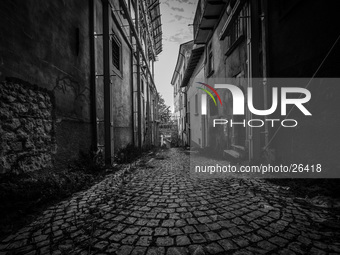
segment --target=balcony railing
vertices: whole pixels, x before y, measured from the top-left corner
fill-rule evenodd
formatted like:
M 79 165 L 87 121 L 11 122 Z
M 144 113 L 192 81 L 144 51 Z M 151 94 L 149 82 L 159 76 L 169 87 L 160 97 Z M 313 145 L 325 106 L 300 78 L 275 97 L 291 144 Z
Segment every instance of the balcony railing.
M 202 43 L 206 43 L 207 38 L 208 39 L 219 19 L 221 14 L 223 13 L 224 8 L 229 0 L 199 0 L 195 14 L 193 27 L 194 41 L 197 44 Z
M 202 12 L 203 8 L 202 6 L 202 2 L 205 2 L 205 0 L 199 0 L 196 11 L 194 19 L 193 27 L 193 31 L 194 37 L 195 38 L 197 34 L 199 25 L 202 17 Z

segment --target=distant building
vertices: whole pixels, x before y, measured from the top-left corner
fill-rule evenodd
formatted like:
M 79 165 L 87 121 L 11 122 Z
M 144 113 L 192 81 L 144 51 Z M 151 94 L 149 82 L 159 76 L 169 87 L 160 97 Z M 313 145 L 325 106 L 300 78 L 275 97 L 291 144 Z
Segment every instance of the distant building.
M 188 112 L 187 107 L 187 94 L 185 88 L 181 88 L 181 84 L 183 80 L 185 71 L 187 67 L 188 62 L 194 42 L 190 41 L 180 45 L 179 52 L 175 69 L 172 77 L 171 84 L 173 85 L 174 97 L 174 119 L 175 117 L 177 122 L 178 128 L 178 135 L 181 146 L 189 146 L 189 128 L 187 124 L 188 123 L 187 118 L 188 117 L 187 112 Z
M 80 150 L 98 149 L 102 151 L 107 164 L 111 163 L 115 152 L 131 144 L 140 148 L 158 145 L 157 117 L 157 91 L 154 81 L 154 63 L 158 55 L 162 50 L 162 31 L 159 4 L 159 0 L 109 0 L 39 1 L 4 1 L 0 3 L 1 30 L 0 47 L 0 79 L 4 80 L 8 77 L 21 78 L 22 88 L 28 82 L 46 90 L 55 99 L 51 113 L 53 117 L 53 132 L 51 140 L 56 145 L 48 153 L 54 164 L 63 164 L 77 157 Z M 13 141 L 2 140 L 2 147 L 0 172 L 8 172 L 17 167 L 16 157 L 22 152 L 17 145 L 18 150 L 6 149 L 7 144 Z M 29 137 L 21 138 L 16 133 L 8 135 L 10 131 L 0 128 L 1 137 L 9 137 L 22 144 L 23 150 L 28 143 Z M 12 120 L 8 118 L 1 121 L 1 125 Z M 14 103 L 20 100 L 14 92 Z M 31 150 L 38 151 L 38 147 L 34 144 Z
M 194 44 L 184 70 L 178 73 L 183 75 L 179 82 L 179 90 L 187 91 L 187 107 L 186 114 L 190 114 L 186 124 L 190 126 L 190 145 L 203 148 L 208 147 L 216 154 L 233 156 L 255 162 L 260 160 L 267 148 L 274 150 L 277 159 L 284 162 L 302 162 L 321 163 L 326 167 L 334 167 L 337 158 L 336 152 L 340 151 L 340 142 L 333 140 L 337 136 L 340 119 L 337 114 L 340 104 L 335 95 L 339 95 L 340 87 L 314 84 L 308 88 L 311 92 L 312 98 L 307 107 L 311 109 L 313 117 L 304 116 L 296 109 L 291 114 L 299 123 L 296 128 L 279 128 L 268 125 L 258 128 L 240 125 L 223 125 L 213 128 L 213 119 L 220 118 L 241 122 L 256 118 L 264 121 L 266 117 L 253 115 L 245 102 L 245 116 L 233 115 L 233 100 L 230 92 L 225 89 L 216 89 L 224 105 L 215 104 L 212 98 L 207 96 L 207 114 L 202 116 L 202 94 L 207 94 L 197 87 L 207 88 L 197 82 L 208 84 L 213 87 L 217 83 L 230 83 L 238 86 L 247 98 L 247 88 L 253 87 L 253 104 L 258 109 L 269 109 L 272 97 L 271 88 L 289 86 L 289 84 L 270 84 L 270 78 L 279 77 L 283 78 L 294 77 L 339 77 L 340 42 L 338 40 L 340 24 L 337 19 L 338 2 L 332 1 L 321 2 L 316 0 L 308 1 L 297 0 L 289 1 L 247 0 L 224 1 L 199 0 L 194 20 Z M 277 111 L 270 118 L 283 118 Z

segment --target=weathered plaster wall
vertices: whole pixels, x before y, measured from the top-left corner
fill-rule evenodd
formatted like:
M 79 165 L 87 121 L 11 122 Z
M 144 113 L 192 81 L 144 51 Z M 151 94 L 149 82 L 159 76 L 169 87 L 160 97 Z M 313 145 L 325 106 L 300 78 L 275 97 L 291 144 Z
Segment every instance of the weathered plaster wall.
M 270 10 L 269 23 L 269 33 L 270 73 L 271 77 L 285 77 L 289 78 L 312 77 L 339 35 L 333 31 L 339 31 L 338 12 L 340 5 L 339 1 L 329 1 L 325 4 L 319 1 L 300 1 L 291 8 L 289 12 L 283 12 L 272 2 L 268 1 Z M 324 80 L 311 83 L 308 88 L 311 93 L 311 99 L 305 106 L 311 112 L 312 116 L 305 116 L 296 108 L 289 117 L 297 120 L 299 124 L 296 128 L 281 128 L 271 145 L 276 149 L 277 158 L 285 162 L 316 164 L 320 163 L 326 168 L 339 170 L 338 155 L 340 148 L 339 138 L 340 120 L 339 115 L 340 103 L 339 99 L 340 90 L 339 81 Z M 316 77 L 340 77 L 339 65 L 340 53 L 340 43 L 338 42 L 316 74 Z M 303 87 L 307 85 L 309 78 L 297 85 Z M 282 119 L 280 115 L 275 116 Z M 286 84 L 282 86 L 292 86 Z
M 89 25 L 89 2 L 81 0 L 67 1 L 58 1 L 48 0 L 44 1 L 34 0 L 21 1 L 17 0 L 5 0 L 0 2 L 0 15 L 1 19 L 0 26 L 0 79 L 7 77 L 16 77 L 54 92 L 56 106 L 55 111 L 57 120 L 56 131 L 57 152 L 55 156 L 57 162 L 61 162 L 76 158 L 80 150 L 89 150 L 91 142 L 90 105 L 90 53 L 89 46 L 90 42 Z
M 219 36 L 228 17 L 228 13 L 224 13 L 213 34 L 207 45 L 211 42 L 213 53 L 213 59 L 214 73 L 209 77 L 205 78 L 207 83 L 212 86 L 218 83 L 228 83 L 243 87 L 243 91 L 246 91 L 247 84 L 244 79 L 247 75 L 247 52 L 246 39 L 240 42 L 228 56 L 225 55 L 228 50 L 231 46 L 228 41 L 228 35 L 224 40 L 220 40 Z M 216 150 L 216 153 L 220 153 L 227 148 L 229 149 L 231 144 L 238 144 L 246 147 L 248 143 L 243 141 L 239 142 L 238 139 L 238 132 L 247 132 L 243 127 L 239 128 L 232 128 L 228 125 L 222 127 L 213 127 L 213 119 L 218 118 L 227 119 L 229 120 L 235 118 L 232 114 L 233 102 L 231 94 L 227 89 L 216 89 L 221 98 L 223 105 L 222 107 L 219 103 L 216 107 L 213 103 L 208 103 L 212 100 L 208 99 L 207 132 L 207 142 L 209 146 Z M 239 79 L 235 79 L 238 75 L 243 78 Z M 246 37 L 246 30 L 244 30 L 244 34 Z M 206 71 L 204 76 L 207 76 Z
M 133 144 L 133 140 L 132 111 L 132 80 L 131 50 L 127 43 L 119 31 L 116 24 L 112 21 L 112 28 L 116 36 L 121 43 L 121 71 L 116 71 L 111 67 L 112 73 L 112 106 L 113 104 L 112 110 L 114 130 L 114 145 L 115 151 L 125 147 L 129 144 Z
M 46 90 L 31 85 L 20 80 L 12 80 L 0 82 L 0 173 L 11 172 L 24 172 L 36 170 L 43 168 L 52 166 L 52 157 L 55 147 L 55 135 L 53 98 L 52 94 Z
M 203 143 L 202 138 L 202 126 L 201 103 L 201 98 L 202 90 L 197 89 L 198 85 L 197 82 L 201 82 L 204 81 L 204 67 L 203 69 L 204 61 L 204 55 L 202 55 L 200 60 L 196 67 L 192 77 L 188 85 L 189 86 L 188 91 L 188 101 L 190 113 L 190 140 L 191 146 L 197 147 L 201 147 Z M 197 97 L 198 101 L 197 106 L 198 104 L 198 111 L 196 115 L 195 108 L 195 94 L 199 95 Z

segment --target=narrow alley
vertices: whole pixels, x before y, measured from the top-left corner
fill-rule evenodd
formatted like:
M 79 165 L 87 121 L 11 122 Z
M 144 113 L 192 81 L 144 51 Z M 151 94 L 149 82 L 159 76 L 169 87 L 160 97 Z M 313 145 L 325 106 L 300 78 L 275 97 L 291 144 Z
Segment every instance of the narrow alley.
M 234 178 L 201 180 L 192 178 L 186 171 L 189 161 L 189 152 L 182 149 L 173 148 L 168 150 L 163 150 L 154 156 L 150 156 L 117 173 L 108 175 L 106 179 L 87 190 L 76 194 L 71 198 L 49 208 L 36 221 L 2 241 L 0 245 L 0 254 L 164 254 L 312 254 L 340 253 L 340 232 L 332 222 L 335 216 L 323 208 L 313 207 L 297 199 L 288 191 L 263 180 Z

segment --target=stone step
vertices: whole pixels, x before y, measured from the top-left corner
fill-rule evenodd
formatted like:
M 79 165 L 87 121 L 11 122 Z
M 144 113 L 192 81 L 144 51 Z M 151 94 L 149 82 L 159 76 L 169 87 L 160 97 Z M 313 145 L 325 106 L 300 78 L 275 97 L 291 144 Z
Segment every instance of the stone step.
M 224 155 L 228 155 L 236 159 L 242 158 L 241 157 L 241 153 L 238 152 L 234 150 L 224 150 Z
M 232 148 L 236 151 L 245 152 L 245 147 L 240 145 L 231 145 Z

